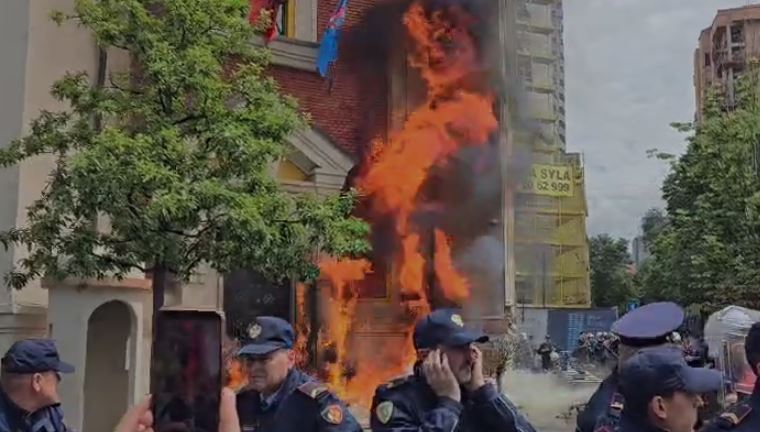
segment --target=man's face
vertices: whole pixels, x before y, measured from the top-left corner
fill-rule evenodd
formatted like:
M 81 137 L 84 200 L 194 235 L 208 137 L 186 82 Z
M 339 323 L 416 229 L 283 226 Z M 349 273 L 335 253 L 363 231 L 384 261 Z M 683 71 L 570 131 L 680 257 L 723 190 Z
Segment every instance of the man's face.
M 698 420 L 698 409 L 703 405 L 703 401 L 699 395 L 680 391 L 676 391 L 671 397 L 657 397 L 653 399 L 652 406 L 654 413 L 664 425 L 664 429 L 673 432 L 692 432 Z
M 277 390 L 287 377 L 289 370 L 294 366 L 294 356 L 292 350 L 277 350 L 265 356 L 249 357 L 245 358 L 246 369 L 248 377 L 248 386 L 257 392 L 266 394 L 271 393 Z
M 44 406 L 56 404 L 60 403 L 60 398 L 58 388 L 61 379 L 60 374 L 54 371 L 48 371 L 50 372 L 36 373 L 32 375 L 32 387 L 36 396 L 39 398 L 40 405 Z
M 441 347 L 441 351 L 446 355 L 451 369 L 458 382 L 461 384 L 469 383 L 472 379 L 472 366 L 473 362 L 472 357 L 472 347 L 470 343 L 466 345 L 453 347 Z

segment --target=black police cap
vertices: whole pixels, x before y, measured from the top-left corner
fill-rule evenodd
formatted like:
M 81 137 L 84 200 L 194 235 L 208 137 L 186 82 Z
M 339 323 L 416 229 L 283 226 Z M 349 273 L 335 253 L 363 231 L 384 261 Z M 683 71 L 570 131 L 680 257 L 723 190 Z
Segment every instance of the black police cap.
M 460 346 L 467 345 L 474 342 L 483 343 L 489 340 L 488 336 L 481 332 L 476 330 L 467 328 L 464 324 L 461 314 L 456 309 L 439 309 L 434 311 L 419 321 L 415 327 L 413 337 L 415 349 L 433 349 L 439 345 L 448 346 Z
M 246 337 L 243 342 L 243 346 L 238 352 L 239 355 L 256 357 L 265 356 L 279 349 L 289 349 L 293 347 L 294 341 L 294 331 L 290 323 L 280 318 L 269 316 L 262 316 L 255 319 L 254 323 L 248 327 Z
M 723 381 L 721 373 L 711 369 L 691 367 L 687 364 L 680 349 L 670 347 L 648 347 L 640 350 L 625 362 L 619 373 L 620 390 L 628 405 L 643 408 L 654 396 L 664 396 L 675 391 L 681 391 L 696 394 L 703 394 L 717 391 L 721 388 Z
M 49 339 L 26 339 L 14 343 L 6 353 L 0 362 L 3 372 L 19 374 L 28 374 L 48 372 L 72 373 L 76 370 L 73 366 L 61 360 L 58 353 L 55 343 Z

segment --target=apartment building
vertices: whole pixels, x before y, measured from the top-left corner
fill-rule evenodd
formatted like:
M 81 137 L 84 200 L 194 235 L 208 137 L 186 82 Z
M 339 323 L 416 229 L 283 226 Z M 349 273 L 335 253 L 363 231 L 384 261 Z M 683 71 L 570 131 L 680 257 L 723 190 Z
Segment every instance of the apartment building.
M 515 257 L 515 289 L 518 304 L 544 312 L 552 308 L 582 308 L 590 305 L 589 257 L 586 223 L 587 212 L 583 166 L 581 154 L 566 153 L 564 42 L 563 5 L 561 0 L 524 0 L 519 3 L 516 25 L 518 32 L 519 48 L 518 68 L 524 89 L 529 120 L 521 140 L 524 146 L 530 149 L 531 166 L 518 188 L 515 201 L 514 253 Z
M 746 69 L 749 62 L 753 59 L 760 59 L 760 4 L 755 4 L 742 7 L 718 10 L 712 24 L 700 33 L 698 44 L 694 56 L 694 79 L 696 110 L 696 120 L 700 122 L 708 91 L 712 88 L 716 88 L 724 97 L 724 105 L 728 110 L 736 103 L 736 81 Z

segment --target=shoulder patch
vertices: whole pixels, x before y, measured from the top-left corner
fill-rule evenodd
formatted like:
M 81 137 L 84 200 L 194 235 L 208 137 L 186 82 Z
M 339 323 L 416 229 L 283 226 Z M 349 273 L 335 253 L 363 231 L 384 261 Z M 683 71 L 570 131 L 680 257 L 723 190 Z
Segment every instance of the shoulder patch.
M 725 412 L 720 415 L 720 418 L 733 426 L 738 426 L 752 411 L 752 407 L 748 404 L 741 403 L 728 408 Z
M 375 414 L 380 423 L 385 424 L 392 418 L 394 407 L 393 403 L 390 401 L 384 401 L 377 405 L 375 409 Z
M 343 409 L 339 405 L 335 404 L 331 404 L 324 409 L 321 413 L 322 418 L 329 423 L 336 425 L 340 424 L 343 420 Z
M 311 381 L 303 384 L 298 387 L 298 390 L 313 399 L 316 399 L 328 392 L 328 388 L 323 384 L 316 381 Z

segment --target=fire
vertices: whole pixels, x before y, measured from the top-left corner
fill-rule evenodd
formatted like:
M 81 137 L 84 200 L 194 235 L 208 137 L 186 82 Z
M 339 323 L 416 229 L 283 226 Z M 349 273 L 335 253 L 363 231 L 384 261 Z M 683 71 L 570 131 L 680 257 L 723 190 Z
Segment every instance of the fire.
M 304 368 L 308 365 L 309 360 L 308 341 L 311 330 L 306 307 L 306 300 L 307 286 L 301 282 L 296 285 L 296 309 L 297 313 L 296 322 L 296 329 L 297 337 L 295 343 L 294 350 L 296 354 L 296 363 L 299 367 Z
M 323 259 L 320 263 L 322 280 L 329 283 L 329 288 L 321 291 L 325 323 L 320 331 L 321 351 L 332 353 L 325 368 L 326 382 L 345 401 L 367 407 L 377 386 L 391 379 L 408 373 L 416 357 L 412 342 L 412 328 L 416 320 L 431 310 L 431 292 L 438 290 L 447 300 L 460 305 L 469 297 L 470 283 L 455 267 L 453 254 L 457 242 L 441 228 L 421 226 L 413 217 L 426 203 L 423 191 L 433 169 L 445 165 L 451 157 L 464 148 L 484 146 L 499 126 L 493 108 L 494 97 L 491 93 L 473 89 L 473 82 L 481 81 L 478 48 L 469 30 L 474 23 L 470 15 L 454 6 L 428 13 L 419 1 L 410 6 L 403 19 L 411 45 L 407 63 L 418 71 L 427 88 L 426 99 L 410 114 L 401 130 L 391 134 L 387 142 L 374 142 L 357 186 L 370 211 L 369 219 L 393 219 L 394 244 L 399 247 L 387 261 L 395 263 L 392 286 L 399 291 L 386 298 L 396 302 L 397 322 L 404 328 L 402 338 L 362 351 L 360 337 L 354 337 L 359 328 L 375 328 L 374 318 L 356 313 L 360 301 L 357 287 L 372 269 L 369 261 Z M 426 239 L 432 239 L 435 252 L 427 251 Z M 430 286 L 430 271 L 435 273 L 436 286 Z

